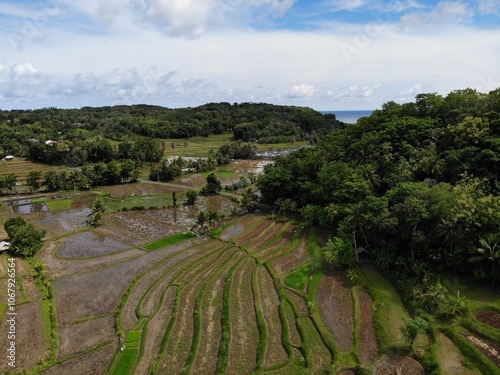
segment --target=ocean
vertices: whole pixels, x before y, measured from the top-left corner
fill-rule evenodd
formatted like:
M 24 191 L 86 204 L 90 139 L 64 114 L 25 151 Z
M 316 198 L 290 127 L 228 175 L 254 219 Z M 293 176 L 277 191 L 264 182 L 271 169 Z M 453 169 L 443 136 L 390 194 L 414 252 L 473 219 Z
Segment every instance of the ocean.
M 359 118 L 367 116 L 370 116 L 373 111 L 374 110 L 340 110 L 336 111 L 319 111 L 323 114 L 332 114 L 332 113 L 336 115 L 337 120 L 341 121 L 345 123 L 352 124 L 356 123 Z

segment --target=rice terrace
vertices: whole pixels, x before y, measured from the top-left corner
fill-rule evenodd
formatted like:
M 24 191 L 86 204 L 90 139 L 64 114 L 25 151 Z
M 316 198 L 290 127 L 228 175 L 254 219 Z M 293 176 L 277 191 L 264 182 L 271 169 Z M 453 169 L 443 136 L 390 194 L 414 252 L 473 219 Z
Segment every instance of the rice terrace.
M 157 130 L 163 138 L 141 137 L 116 142 L 127 121 L 106 124 L 112 142 L 88 131 L 68 126 L 68 139 L 51 146 L 35 141 L 27 152 L 46 150 L 39 155 L 63 158 L 55 162 L 35 163 L 25 156 L 1 161 L 0 239 L 8 251 L 0 254 L 0 347 L 14 353 L 14 367 L 1 355 L 0 372 L 7 374 L 81 375 L 175 374 L 364 375 L 500 375 L 500 304 L 496 263 L 484 256 L 484 248 L 500 258 L 494 238 L 486 236 L 488 230 L 497 230 L 499 200 L 483 187 L 485 182 L 464 173 L 459 181 L 428 184 L 421 182 L 429 165 L 410 166 L 416 171 L 404 181 L 371 163 L 339 161 L 334 158 L 364 158 L 379 151 L 383 161 L 423 144 L 438 156 L 435 144 L 413 139 L 397 151 L 398 142 L 364 140 L 361 146 L 382 148 L 357 154 L 346 139 L 387 126 L 381 137 L 438 137 L 440 133 L 413 125 L 421 120 L 429 128 L 437 123 L 413 117 L 372 126 L 368 121 L 348 126 L 298 107 L 284 110 L 284 117 L 297 110 L 303 124 L 325 125 L 324 133 L 310 134 L 292 126 L 292 120 L 276 122 L 286 137 L 249 122 L 234 126 L 234 135 L 217 128 L 215 135 L 169 138 L 173 117 Z M 460 224 L 486 233 L 476 254 L 460 253 L 459 243 L 468 244 L 475 231 L 460 232 Z M 89 151 L 80 165 L 66 151 L 81 141 Z M 442 212 L 458 215 L 456 222 L 432 221 Z M 409 164 L 399 159 L 381 165 L 401 169 Z M 253 141 L 261 131 L 258 147 L 232 138 L 239 134 L 245 142 Z M 132 116 L 132 108 L 107 108 L 118 113 Z M 468 217 L 452 205 L 473 207 Z M 27 249 L 9 248 L 9 241 L 25 244 Z M 36 236 L 36 251 L 24 240 Z M 158 111 L 160 117 L 164 110 L 138 107 L 135 111 Z M 111 153 L 107 164 L 99 159 L 106 150 Z M 384 117 L 387 108 L 374 114 L 373 121 Z M 230 121 L 223 117 L 215 124 L 221 127 Z M 203 117 L 215 116 L 210 105 Z M 465 143 L 471 135 L 467 131 L 459 141 Z M 15 325 L 15 343 L 8 337 Z M 228 113 L 239 110 L 223 103 Z M 96 119 L 88 114 L 89 130 Z M 449 158 L 452 168 L 458 159 Z M 463 257 L 453 263 L 456 253 Z

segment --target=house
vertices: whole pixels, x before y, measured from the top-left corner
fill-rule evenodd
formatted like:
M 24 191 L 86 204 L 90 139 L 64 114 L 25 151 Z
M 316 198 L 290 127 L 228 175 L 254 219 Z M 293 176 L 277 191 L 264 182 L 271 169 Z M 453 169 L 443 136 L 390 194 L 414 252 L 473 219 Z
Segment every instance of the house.
M 0 252 L 3 252 L 8 250 L 10 246 L 10 243 L 5 241 L 0 241 Z
M 5 156 L 4 160 L 13 160 L 14 158 L 14 156 L 12 155 L 8 155 L 6 156 Z
M 55 144 L 57 144 L 57 142 L 52 140 L 48 140 L 44 143 L 47 145 L 50 145 L 51 146 Z

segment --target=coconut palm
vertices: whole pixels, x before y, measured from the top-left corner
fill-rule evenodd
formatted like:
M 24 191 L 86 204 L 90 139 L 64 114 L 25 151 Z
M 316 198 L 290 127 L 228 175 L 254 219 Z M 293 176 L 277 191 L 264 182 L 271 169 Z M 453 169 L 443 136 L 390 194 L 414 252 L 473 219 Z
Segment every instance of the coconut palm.
M 497 236 L 490 236 L 486 239 L 482 238 L 479 239 L 481 246 L 476 249 L 476 253 L 480 254 L 469 259 L 470 264 L 471 263 L 488 261 L 491 265 L 491 278 L 494 287 L 497 276 L 496 273 L 496 267 L 497 263 L 500 263 L 500 248 Z

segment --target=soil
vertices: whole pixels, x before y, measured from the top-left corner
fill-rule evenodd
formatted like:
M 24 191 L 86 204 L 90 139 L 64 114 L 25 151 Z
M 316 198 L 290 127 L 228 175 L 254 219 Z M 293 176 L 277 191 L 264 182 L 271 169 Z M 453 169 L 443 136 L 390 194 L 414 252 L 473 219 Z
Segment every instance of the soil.
M 310 252 L 307 245 L 307 241 L 309 232 L 307 230 L 300 234 L 300 241 L 296 248 L 289 253 L 285 255 L 275 259 L 271 261 L 272 266 L 278 275 L 282 275 L 287 272 L 297 267 L 310 259 Z
M 209 374 L 216 373 L 218 351 L 222 333 L 221 320 L 221 315 L 223 303 L 223 294 L 229 269 L 240 260 L 244 253 L 238 251 L 232 258 L 210 282 L 207 286 L 205 293 L 202 300 L 202 306 L 203 308 L 201 313 L 202 329 L 199 346 L 196 358 L 193 364 L 191 374 Z
M 165 291 L 165 295 L 162 306 L 155 315 L 149 322 L 147 326 L 147 331 L 145 339 L 144 352 L 135 370 L 135 374 L 140 375 L 150 375 L 150 368 L 154 360 L 157 358 L 163 336 L 167 329 L 168 324 L 171 318 L 174 306 L 176 287 L 170 287 Z
M 65 258 L 82 258 L 95 257 L 112 254 L 123 250 L 130 247 L 130 246 L 116 240 L 110 238 L 98 233 L 86 231 L 86 232 L 79 233 L 65 238 L 59 241 L 62 243 L 62 247 L 57 256 Z
M 273 339 L 267 340 L 266 353 L 265 351 L 264 366 L 267 367 L 271 367 L 284 362 L 288 359 L 288 355 L 282 344 L 283 330 L 278 308 L 280 301 L 279 296 L 275 288 L 272 276 L 264 266 L 259 266 L 257 273 L 258 286 L 261 306 L 266 324 L 267 332 L 268 337 Z
M 111 227 L 107 225 L 102 225 L 93 230 L 93 232 L 99 235 L 109 236 L 118 240 L 124 243 L 130 244 L 135 246 L 143 244 L 149 241 L 145 239 L 140 237 L 135 236 L 129 232 L 116 228 Z
M 15 316 L 16 326 L 15 337 L 16 357 L 16 370 L 28 369 L 34 366 L 44 354 L 44 340 L 42 308 L 40 302 L 34 302 L 16 306 L 15 311 L 18 314 Z M 3 352 L 9 348 L 8 329 L 8 322 L 9 316 L 4 316 L 0 329 L 0 344 Z M 0 372 L 4 372 L 9 369 L 7 362 L 6 356 L 2 355 L 2 359 L 0 362 Z
M 475 315 L 477 320 L 498 330 L 500 330 L 500 313 L 497 312 L 492 310 L 484 310 L 479 312 Z
M 327 347 L 326 347 L 311 318 L 307 317 L 299 318 L 299 322 L 306 333 L 308 340 L 307 340 L 311 357 L 312 363 L 308 363 L 308 367 L 312 368 L 311 374 L 330 374 L 332 362 L 332 357 Z
M 285 302 L 287 307 L 288 305 L 289 307 L 290 308 L 286 308 L 285 311 L 286 320 L 288 324 L 288 331 L 291 344 L 296 347 L 300 347 L 302 344 L 302 339 L 297 328 L 295 315 L 291 306 L 288 302 Z
M 353 343 L 353 303 L 351 293 L 351 286 L 343 274 L 341 269 L 335 269 L 332 273 L 323 275 L 318 288 L 316 296 L 316 302 L 320 310 L 322 318 L 332 333 L 342 351 L 348 351 L 352 349 Z
M 421 364 L 417 361 L 412 358 L 408 357 L 386 357 L 374 367 L 373 375 L 397 375 L 401 374 L 408 375 L 424 375 L 424 370 Z
M 38 288 L 37 287 L 31 276 L 27 276 L 22 278 L 23 286 L 24 290 L 28 298 L 28 300 L 33 301 L 40 300 L 38 299 L 42 298 L 42 294 Z
M 118 347 L 118 341 L 116 338 L 115 341 L 110 344 L 92 351 L 84 355 L 75 358 L 52 367 L 42 373 L 43 375 L 80 374 L 105 374 L 109 366 Z
M 245 232 L 245 231 L 249 230 L 251 226 L 262 220 L 262 217 L 255 215 L 245 215 L 239 217 L 232 221 L 232 225 L 223 231 L 223 232 L 219 237 L 224 240 L 228 240 L 239 236 Z
M 183 263 L 184 260 L 194 254 L 197 250 L 191 249 L 182 250 L 183 248 L 177 252 L 173 254 L 158 267 L 153 268 L 144 275 L 141 278 L 134 287 L 122 311 L 121 321 L 125 329 L 130 330 L 137 324 L 138 320 L 136 313 L 136 308 L 140 299 L 146 292 L 149 287 L 163 276 L 164 273 L 174 266 L 175 267 Z M 161 280 L 160 284 L 164 286 L 174 277 L 174 273 Z M 146 312 L 145 309 L 141 309 L 141 313 L 147 315 L 151 314 L 156 306 L 152 305 Z
M 96 346 L 101 343 L 115 339 L 115 317 L 111 315 L 105 317 L 93 319 L 76 323 L 65 325 L 59 327 L 59 349 L 58 356 L 60 359 L 71 356 Z
M 112 186 L 102 187 L 101 190 L 109 194 L 113 197 L 118 198 L 122 198 L 141 195 L 172 194 L 172 192 L 179 192 L 183 189 L 178 189 L 167 186 L 164 186 L 155 184 L 141 183 L 131 183 L 129 184 L 118 185 Z
M 150 241 L 172 235 L 184 231 L 180 228 L 176 227 L 170 225 L 146 218 L 145 216 L 129 213 L 116 213 L 105 216 L 105 223 L 117 228 L 126 230 L 136 236 L 138 236 Z
M 87 226 L 88 215 L 92 212 L 90 208 L 85 207 L 85 208 L 51 212 L 43 212 L 32 215 L 30 215 L 29 221 L 38 226 L 39 226 L 56 235 L 63 235 L 68 233 L 85 229 Z
M 356 372 L 353 370 L 344 370 L 337 374 L 338 375 L 356 375 Z
M 373 302 L 371 298 L 365 290 L 357 290 L 357 294 L 360 308 L 360 314 L 361 318 L 360 325 L 360 360 L 365 364 L 375 361 L 379 353 L 379 348 L 373 323 L 374 315 L 372 306 Z
M 237 268 L 234 273 L 232 279 L 230 304 L 231 326 L 231 343 L 229 353 L 229 367 L 227 373 L 233 375 L 239 375 L 250 374 L 254 372 L 256 365 L 256 357 L 259 340 L 259 334 L 254 307 L 254 299 L 251 284 L 253 268 L 255 267 L 255 260 L 252 258 L 246 258 Z
M 468 332 L 462 332 L 461 334 L 478 349 L 489 359 L 498 366 L 500 366 L 500 345 L 497 344 Z
M 134 278 L 156 264 L 177 247 L 173 246 L 147 253 L 139 258 L 125 261 L 108 267 L 81 274 L 78 274 L 56 279 L 53 283 L 57 305 L 58 318 L 59 324 L 66 324 L 74 320 L 93 316 L 97 316 L 109 313 L 117 308 L 124 293 Z
M 160 372 L 167 370 L 171 373 L 180 373 L 185 363 L 186 358 L 190 350 L 194 333 L 193 328 L 195 305 L 204 282 L 221 263 L 227 260 L 232 251 L 217 251 L 214 255 L 208 256 L 187 271 L 183 272 L 181 276 L 191 274 L 189 279 L 184 279 L 185 286 L 182 289 L 179 306 L 177 312 L 174 326 L 171 334 L 169 338 L 162 367 L 160 367 Z M 179 277 L 178 281 L 182 286 L 183 281 Z

